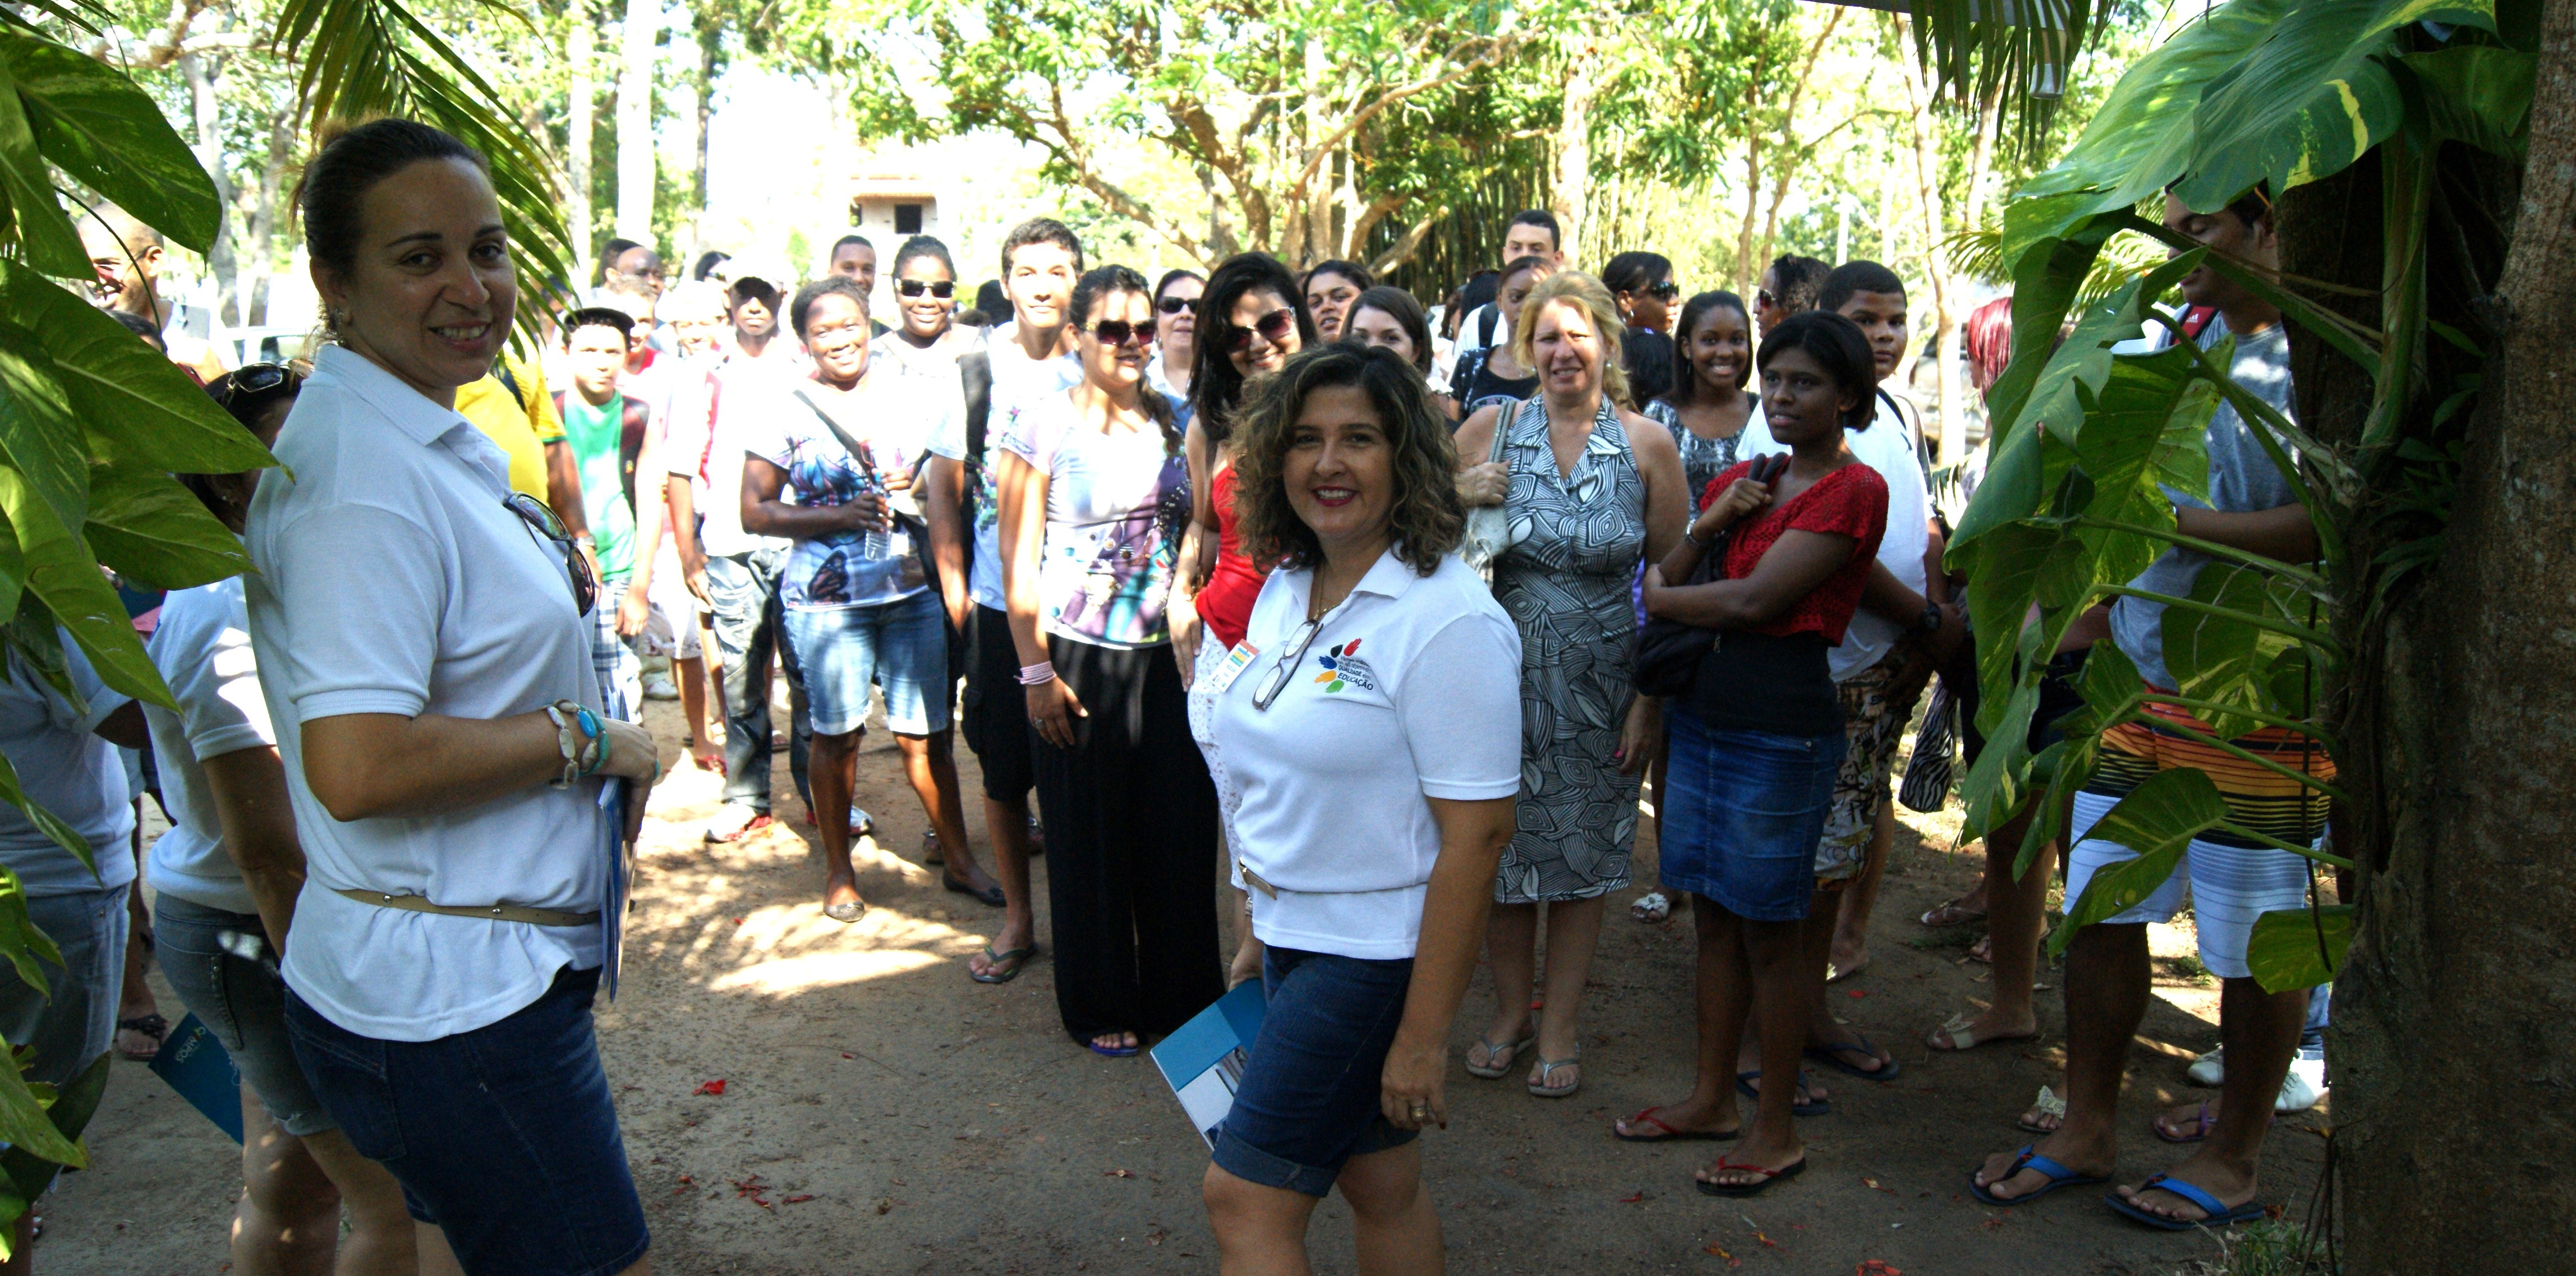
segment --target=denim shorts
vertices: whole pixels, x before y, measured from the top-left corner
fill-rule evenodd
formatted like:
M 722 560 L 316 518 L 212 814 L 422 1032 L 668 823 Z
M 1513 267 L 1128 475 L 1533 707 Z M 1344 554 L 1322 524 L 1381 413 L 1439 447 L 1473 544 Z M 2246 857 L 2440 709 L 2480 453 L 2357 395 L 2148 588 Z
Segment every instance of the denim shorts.
M 130 920 L 125 900 L 131 887 L 123 885 L 111 888 L 25 898 L 29 919 L 56 944 L 62 963 L 36 960 L 51 995 L 33 989 L 13 971 L 0 968 L 0 1032 L 10 1046 L 30 1048 L 24 1079 L 61 1086 L 68 1083 L 112 1046 Z M 121 841 L 109 848 L 94 848 L 94 855 L 129 854 Z
M 937 592 L 928 590 L 896 602 L 820 610 L 785 609 L 783 629 L 804 675 L 814 735 L 840 736 L 861 730 L 868 715 L 871 683 L 883 688 L 889 729 L 904 735 L 928 735 L 947 729 L 949 696 L 945 614 Z
M 642 1259 L 650 1241 L 598 1053 L 590 1010 L 600 971 L 566 969 L 538 1001 L 493 1024 L 427 1042 L 390 1041 L 364 1037 L 337 1026 L 290 991 L 285 1015 L 296 1056 L 308 1080 L 358 1152 L 382 1164 L 399 1180 L 413 1218 L 440 1226 L 466 1272 L 479 1276 L 612 1276 Z
M 284 1015 L 286 989 L 259 917 L 195 904 L 163 890 L 154 898 L 156 950 L 165 975 L 183 1003 L 220 1041 L 271 1117 L 288 1133 L 301 1138 L 336 1127 L 304 1078 L 289 1041 Z
M 1815 884 L 1815 853 L 1847 743 L 1843 733 L 1804 738 L 1756 731 L 1713 729 L 1677 702 L 1667 715 L 1670 754 L 1663 811 L 1660 878 L 1666 889 L 1691 891 L 1750 921 L 1791 921 L 1806 918 Z
M 1384 1063 L 1402 1018 L 1413 960 L 1370 960 L 1272 947 L 1265 951 L 1263 975 L 1267 1012 L 1212 1153 L 1216 1165 L 1248 1182 L 1326 1197 L 1348 1160 L 1406 1144 L 1418 1136 L 1389 1124 L 1380 1109 Z

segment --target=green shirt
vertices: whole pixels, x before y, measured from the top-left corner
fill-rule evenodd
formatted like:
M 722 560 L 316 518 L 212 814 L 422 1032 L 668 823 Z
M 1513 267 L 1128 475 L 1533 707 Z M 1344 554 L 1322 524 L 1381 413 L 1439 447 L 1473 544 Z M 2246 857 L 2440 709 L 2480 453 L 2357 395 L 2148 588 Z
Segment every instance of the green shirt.
M 624 497 L 620 454 L 627 397 L 614 394 L 607 404 L 594 408 L 577 393 L 563 395 L 562 414 L 566 441 L 574 457 L 583 493 L 584 514 L 595 542 L 594 550 L 604 577 L 621 581 L 634 573 L 635 517 Z

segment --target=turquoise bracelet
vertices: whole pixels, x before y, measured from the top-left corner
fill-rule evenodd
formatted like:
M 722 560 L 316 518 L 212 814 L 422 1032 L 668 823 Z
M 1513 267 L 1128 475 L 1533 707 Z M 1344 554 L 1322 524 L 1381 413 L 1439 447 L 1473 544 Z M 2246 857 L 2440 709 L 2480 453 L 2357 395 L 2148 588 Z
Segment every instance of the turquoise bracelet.
M 587 741 L 593 745 L 589 762 L 580 770 L 579 775 L 586 778 L 596 773 L 606 760 L 609 750 L 608 740 L 599 719 L 585 707 L 578 709 L 578 721 Z

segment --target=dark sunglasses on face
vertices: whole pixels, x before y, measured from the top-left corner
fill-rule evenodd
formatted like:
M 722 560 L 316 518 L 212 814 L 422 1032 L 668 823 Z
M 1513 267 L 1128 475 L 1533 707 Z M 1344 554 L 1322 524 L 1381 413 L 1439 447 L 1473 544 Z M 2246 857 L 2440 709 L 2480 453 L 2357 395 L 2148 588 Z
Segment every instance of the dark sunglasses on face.
M 1656 285 L 1648 290 L 1648 295 L 1658 300 L 1668 303 L 1678 298 L 1681 294 L 1681 287 L 1675 282 L 1668 280 Z
M 578 614 L 585 616 L 590 614 L 597 600 L 597 583 L 590 570 L 586 559 L 555 512 L 543 502 L 527 494 L 513 492 L 503 504 L 535 533 L 552 542 L 565 563 Z
M 1139 346 L 1150 345 L 1154 339 L 1158 323 L 1151 319 L 1136 323 L 1116 320 L 1104 320 L 1095 324 L 1092 331 L 1102 344 L 1115 346 L 1132 342 Z
M 1766 308 L 1777 308 L 1779 304 L 1774 295 L 1768 289 L 1757 289 L 1756 301 L 1758 306 Z
M 1178 315 L 1189 311 L 1195 304 L 1196 298 L 1166 296 L 1157 301 L 1156 308 L 1162 315 Z
M 1236 350 L 1248 349 L 1256 332 L 1266 341 L 1272 344 L 1282 344 L 1294 326 L 1294 314 L 1290 309 L 1282 308 L 1261 316 L 1250 328 L 1234 327 L 1231 334 L 1230 347 Z
M 952 280 L 926 281 L 908 279 L 896 281 L 898 295 L 907 298 L 918 298 L 926 292 L 937 299 L 946 300 L 954 296 L 956 286 Z

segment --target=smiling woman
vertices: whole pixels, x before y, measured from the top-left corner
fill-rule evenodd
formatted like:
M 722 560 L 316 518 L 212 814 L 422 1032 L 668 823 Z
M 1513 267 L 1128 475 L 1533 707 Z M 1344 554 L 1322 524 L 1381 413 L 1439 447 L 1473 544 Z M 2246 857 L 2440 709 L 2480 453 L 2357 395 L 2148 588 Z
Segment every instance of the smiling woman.
M 604 717 L 590 634 L 595 582 L 550 510 L 507 489 L 505 454 L 451 409 L 456 388 L 486 375 L 512 316 L 517 293 L 498 207 L 480 155 L 442 131 L 385 118 L 327 140 L 308 168 L 298 199 L 331 337 L 273 445 L 285 469 L 257 489 L 245 530 L 254 572 L 243 583 L 262 687 L 277 738 L 308 874 L 283 967 L 288 1033 L 307 1080 L 358 1152 L 382 1163 L 436 1222 L 423 1246 L 451 1246 L 467 1271 L 645 1272 L 648 1238 L 592 1032 L 590 1006 L 613 931 L 600 926 L 609 863 L 632 838 L 660 763 L 647 732 Z M 626 779 L 623 830 L 600 789 L 608 778 Z

